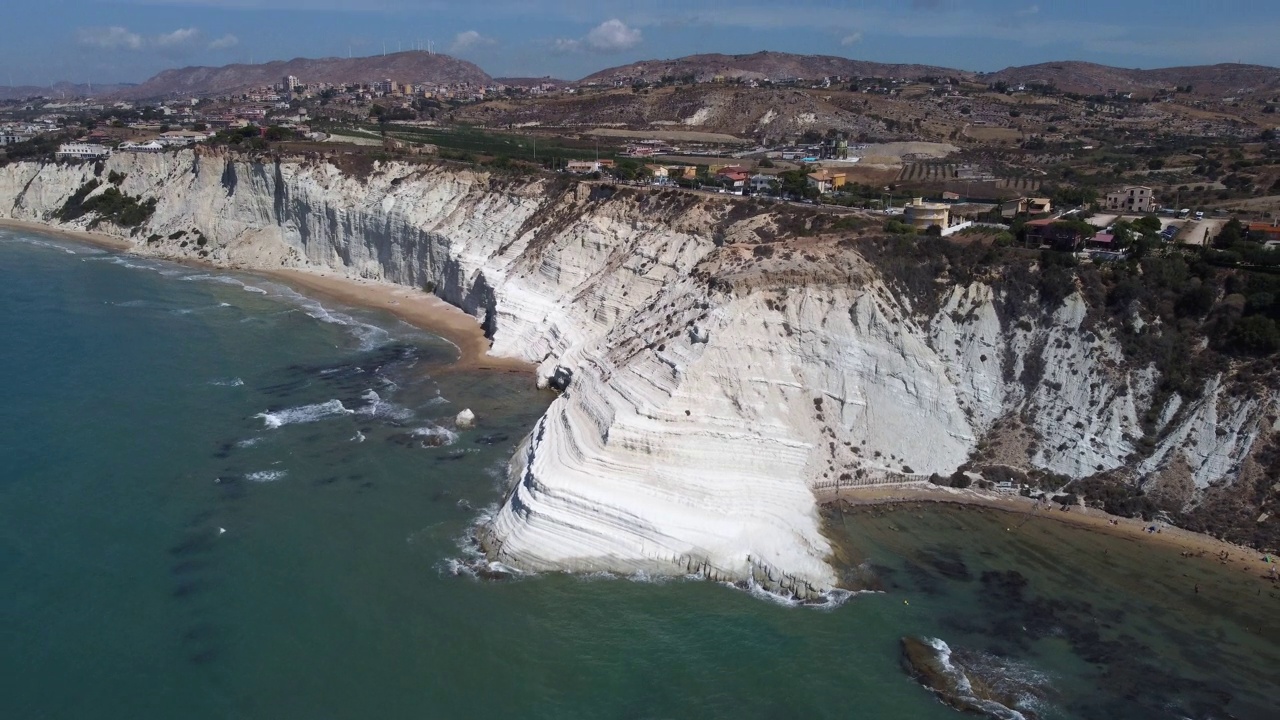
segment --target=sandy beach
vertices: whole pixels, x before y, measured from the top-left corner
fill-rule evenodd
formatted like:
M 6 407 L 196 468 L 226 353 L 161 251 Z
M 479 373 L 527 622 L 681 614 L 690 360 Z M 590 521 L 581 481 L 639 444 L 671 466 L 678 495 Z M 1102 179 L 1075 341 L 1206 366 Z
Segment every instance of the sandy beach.
M 263 275 L 284 283 L 317 298 L 327 298 L 346 304 L 385 311 L 414 326 L 445 338 L 459 348 L 460 358 L 452 367 L 456 369 L 478 369 L 514 372 L 533 372 L 535 366 L 522 360 L 487 355 L 490 344 L 477 320 L 458 308 L 431 294 L 405 286 L 372 280 L 354 279 L 332 271 L 316 269 L 269 269 L 241 268 L 246 272 Z
M 1024 520 L 1010 525 L 1009 532 L 1020 532 L 1024 524 L 1034 519 L 1059 522 L 1130 541 L 1159 544 L 1177 549 L 1186 556 L 1227 565 L 1272 582 L 1271 569 L 1276 566 L 1277 557 L 1272 556 L 1272 563 L 1265 562 L 1261 551 L 1219 540 L 1210 536 L 1167 525 L 1111 515 L 1100 509 L 1074 506 L 1067 512 L 1052 504 L 1036 503 L 1033 499 L 1015 495 L 1000 495 L 994 492 L 970 489 L 962 490 L 924 484 L 844 488 L 837 491 L 825 491 L 818 496 L 822 506 L 840 511 L 875 505 L 947 503 L 978 508 L 990 508 L 1024 516 Z M 1160 533 L 1147 532 L 1154 525 L 1160 528 Z
M 277 268 L 266 269 L 236 265 L 228 266 L 189 259 L 163 258 L 175 262 L 259 275 L 284 283 L 305 294 L 354 306 L 385 311 L 414 326 L 445 338 L 459 349 L 460 359 L 449 368 L 456 370 L 475 369 L 532 373 L 536 366 L 519 359 L 488 356 L 489 342 L 475 318 L 433 295 L 410 287 L 373 280 L 351 278 L 332 270 L 304 268 L 295 269 Z M 118 251 L 132 252 L 136 245 L 126 240 L 100 233 L 64 229 L 36 222 L 0 218 L 0 227 L 25 230 L 87 243 Z

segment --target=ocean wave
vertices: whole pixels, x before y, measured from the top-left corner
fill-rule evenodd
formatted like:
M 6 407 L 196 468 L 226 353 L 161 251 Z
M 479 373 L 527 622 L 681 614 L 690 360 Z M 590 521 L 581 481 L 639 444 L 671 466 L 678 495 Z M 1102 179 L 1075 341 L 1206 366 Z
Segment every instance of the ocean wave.
M 359 320 L 347 314 L 327 308 L 317 301 L 283 286 L 279 291 L 280 296 L 285 297 L 295 304 L 308 316 L 325 323 L 343 326 L 349 329 L 359 342 L 359 349 L 363 351 L 372 350 L 391 341 L 391 333 L 386 329 Z
M 435 425 L 430 425 L 417 428 L 411 431 L 411 435 L 415 438 L 419 439 L 424 445 L 432 447 L 440 447 L 453 445 L 459 438 L 458 434 L 443 427 Z
M 207 384 L 223 387 L 239 387 L 244 385 L 244 381 L 238 377 L 212 380 Z
M 285 425 L 315 422 L 329 417 L 354 414 L 353 411 L 345 407 L 340 400 L 334 399 L 326 402 L 273 411 L 267 411 L 253 416 L 263 419 L 265 426 L 271 430 Z
M 63 244 L 57 242 L 26 236 L 14 236 L 7 234 L 0 236 L 6 239 L 13 239 L 24 244 L 51 249 L 60 250 L 67 254 L 76 255 L 81 253 L 72 249 Z
M 245 479 L 253 482 L 264 483 L 278 481 L 287 475 L 287 470 L 266 470 L 249 473 L 245 475 Z
M 264 436 L 256 436 L 250 438 L 244 439 L 236 442 L 235 445 L 241 448 L 247 448 L 255 446 L 264 440 Z
M 409 409 L 382 399 L 376 391 L 369 389 L 360 396 L 368 403 L 355 411 L 358 415 L 402 422 L 412 419 L 414 415 L 413 411 Z

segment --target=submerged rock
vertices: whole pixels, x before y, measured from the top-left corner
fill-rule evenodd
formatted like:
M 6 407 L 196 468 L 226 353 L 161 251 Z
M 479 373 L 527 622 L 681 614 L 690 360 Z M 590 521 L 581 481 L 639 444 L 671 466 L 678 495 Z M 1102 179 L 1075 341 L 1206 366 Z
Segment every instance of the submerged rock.
M 961 711 L 1003 720 L 1034 720 L 1039 716 L 1027 707 L 1028 701 L 1042 696 L 1043 690 L 1034 682 L 1015 678 L 996 662 L 981 662 L 976 656 L 968 657 L 963 653 L 954 653 L 946 643 L 938 639 L 907 636 L 901 639 L 903 665 L 907 672 L 922 685 L 934 692 L 943 703 Z

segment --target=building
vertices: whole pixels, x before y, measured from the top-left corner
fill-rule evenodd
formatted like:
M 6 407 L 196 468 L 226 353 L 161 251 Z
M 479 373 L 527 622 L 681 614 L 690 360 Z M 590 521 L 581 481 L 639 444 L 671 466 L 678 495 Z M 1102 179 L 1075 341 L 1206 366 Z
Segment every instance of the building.
M 566 164 L 565 169 L 568 173 L 583 174 L 589 174 L 601 171 L 601 164 L 596 161 L 589 161 L 571 160 Z
M 117 150 L 124 152 L 147 153 L 158 153 L 164 150 L 165 146 L 154 140 L 146 143 L 123 142 Z
M 950 206 L 943 203 L 934 203 L 924 202 L 922 198 L 913 198 L 911 202 L 904 206 L 904 221 L 918 230 L 926 230 L 930 227 L 937 226 L 941 229 L 945 229 L 949 226 L 950 214 Z
M 776 176 L 764 174 L 752 175 L 748 180 L 748 187 L 752 193 L 756 194 L 772 192 L 776 191 L 781 186 Z
M 162 145 L 167 147 L 178 146 L 184 146 L 199 142 L 203 142 L 209 138 L 207 134 L 195 131 L 177 130 L 163 133 L 157 138 L 157 142 Z
M 55 157 L 62 158 L 71 158 L 75 159 L 96 158 L 108 156 L 111 152 L 110 148 L 100 145 L 84 143 L 68 143 L 60 145 Z
M 1037 215 L 1050 213 L 1052 209 L 1050 198 L 1039 198 L 1024 197 L 1002 203 L 1001 208 L 1002 217 L 1011 218 L 1020 214 Z
M 1247 228 L 1247 234 L 1252 239 L 1262 242 L 1267 249 L 1274 249 L 1280 246 L 1280 226 L 1274 223 L 1250 223 Z
M 291 91 L 301 84 L 296 76 L 288 75 L 283 78 L 283 89 L 286 91 Z
M 1088 239 L 1083 232 L 1084 223 L 1065 222 L 1060 218 L 1045 218 L 1027 222 L 1024 227 L 1028 245 L 1043 247 L 1065 252 L 1075 252 L 1080 250 Z
M 716 172 L 716 178 L 720 180 L 733 189 L 740 190 L 745 187 L 749 174 L 747 170 L 740 166 L 727 166 Z
M 828 193 L 843 186 L 846 181 L 846 175 L 845 173 L 823 168 L 807 176 L 808 183 L 815 188 L 821 193 Z
M 1106 194 L 1105 208 L 1110 211 L 1139 214 L 1146 214 L 1154 211 L 1155 205 L 1153 192 L 1151 188 L 1143 186 L 1131 186 Z
M 6 134 L 0 133 L 0 146 L 10 145 L 25 142 L 31 139 L 29 136 L 14 134 Z

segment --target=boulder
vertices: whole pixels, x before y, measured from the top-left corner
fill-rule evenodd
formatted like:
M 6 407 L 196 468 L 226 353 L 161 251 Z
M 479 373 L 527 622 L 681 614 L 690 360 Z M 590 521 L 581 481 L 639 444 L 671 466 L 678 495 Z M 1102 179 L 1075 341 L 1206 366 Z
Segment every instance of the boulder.
M 468 428 L 473 426 L 475 422 L 475 414 L 468 408 L 458 413 L 455 419 L 456 426 L 460 428 Z
M 571 370 L 562 366 L 557 366 L 554 372 L 548 380 L 548 387 L 558 392 L 562 393 L 567 390 L 572 380 L 573 374 Z
M 963 712 L 982 715 L 999 720 L 1035 720 L 1036 715 L 1025 707 L 1013 708 L 1019 704 L 1019 696 L 1005 688 L 999 678 L 986 678 L 970 673 L 945 642 L 934 638 L 903 637 L 901 641 L 903 667 L 912 677 L 935 694 L 943 703 Z M 1020 687 L 1019 691 L 1035 690 L 1028 687 Z

